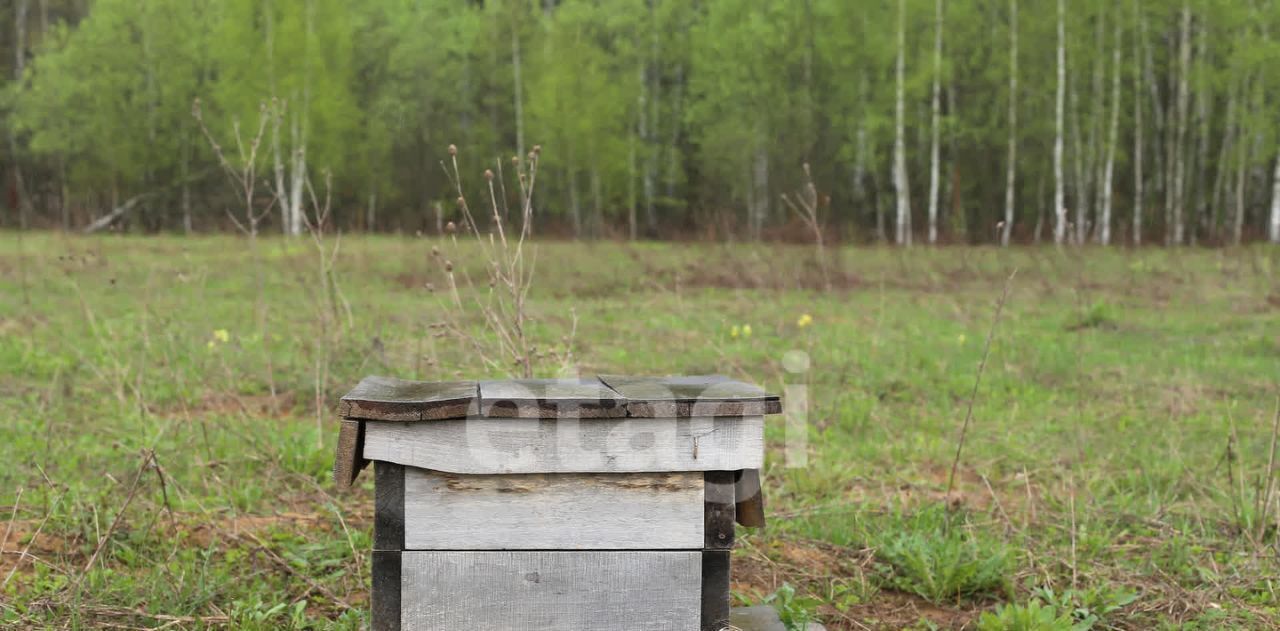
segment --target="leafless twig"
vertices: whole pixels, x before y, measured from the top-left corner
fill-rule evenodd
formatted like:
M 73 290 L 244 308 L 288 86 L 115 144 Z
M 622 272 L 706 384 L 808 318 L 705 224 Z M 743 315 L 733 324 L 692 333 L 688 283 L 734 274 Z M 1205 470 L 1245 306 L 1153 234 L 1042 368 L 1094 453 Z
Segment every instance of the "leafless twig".
M 466 196 L 458 163 L 457 148 L 451 144 L 449 162 L 441 165 L 457 193 L 457 207 L 462 216 L 462 233 L 468 233 L 484 257 L 487 291 L 475 284 L 465 269 L 455 268 L 454 259 L 445 257 L 433 247 L 433 256 L 447 280 L 447 295 L 441 300 L 448 318 L 438 326 L 451 335 L 465 341 L 481 361 L 491 369 L 516 373 L 526 378 L 533 376 L 536 362 L 544 358 L 558 360 L 564 371 L 572 360 L 572 348 L 578 318 L 574 312 L 572 332 L 561 340 L 564 349 L 548 348 L 539 349 L 529 331 L 531 319 L 526 307 L 536 268 L 536 251 L 526 257 L 525 246 L 531 234 L 533 217 L 533 197 L 536 186 L 541 149 L 538 145 L 523 158 L 512 157 L 518 188 L 521 223 L 517 233 L 511 233 L 505 219 L 506 192 L 501 161 L 497 165 L 497 175 L 492 169 L 484 172 L 489 219 L 492 227 L 488 234 L 482 234 L 475 214 Z M 491 336 L 481 338 L 472 333 L 466 323 L 466 316 L 471 306 L 477 310 Z M 457 226 L 452 222 L 445 228 L 455 256 L 460 255 Z
M 805 183 L 801 190 L 793 194 L 784 194 L 780 196 L 782 200 L 809 228 L 814 235 L 817 261 L 823 277 L 824 286 L 827 290 L 831 290 L 831 284 L 828 264 L 825 253 L 823 229 L 817 212 L 821 201 L 811 175 L 810 165 L 806 162 L 803 166 Z
M 946 497 L 950 498 L 952 493 L 959 462 L 972 419 L 973 409 L 978 391 L 988 360 L 992 342 L 998 327 L 1005 306 L 1008 298 L 1012 283 L 1018 272 L 1015 268 L 1006 281 L 992 321 L 988 335 L 986 339 L 982 356 L 968 402 L 966 413 L 962 426 L 955 455 L 949 473 Z

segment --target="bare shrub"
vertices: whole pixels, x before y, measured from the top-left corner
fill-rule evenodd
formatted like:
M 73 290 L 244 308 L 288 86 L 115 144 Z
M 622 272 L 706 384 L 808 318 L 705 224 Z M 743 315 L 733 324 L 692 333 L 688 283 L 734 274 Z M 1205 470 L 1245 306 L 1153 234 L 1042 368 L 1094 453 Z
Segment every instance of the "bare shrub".
M 433 258 L 447 281 L 447 296 L 441 299 L 445 319 L 437 325 L 447 334 L 461 340 L 489 369 L 528 378 L 532 377 L 539 363 L 545 361 L 557 366 L 560 373 L 571 370 L 577 322 L 576 312 L 571 310 L 571 333 L 561 338 L 559 347 L 547 345 L 539 348 L 530 329 L 533 320 L 527 308 L 529 292 L 533 284 L 536 268 L 536 248 L 529 243 L 534 211 L 533 199 L 537 181 L 541 147 L 536 145 L 525 157 L 513 156 L 511 160 L 517 182 L 519 227 L 509 225 L 506 218 L 509 210 L 502 160 L 497 160 L 494 168 L 483 172 L 489 230 L 483 234 L 466 196 L 458 162 L 457 146 L 449 145 L 449 159 L 442 165 L 457 193 L 457 204 L 462 220 L 462 227 L 450 221 L 444 229 L 452 252 L 448 257 L 433 247 Z M 482 256 L 486 277 L 479 283 L 463 268 L 453 263 L 462 256 L 459 231 L 463 240 L 471 240 Z M 473 314 L 479 314 L 484 324 L 484 333 L 478 333 L 467 323 Z

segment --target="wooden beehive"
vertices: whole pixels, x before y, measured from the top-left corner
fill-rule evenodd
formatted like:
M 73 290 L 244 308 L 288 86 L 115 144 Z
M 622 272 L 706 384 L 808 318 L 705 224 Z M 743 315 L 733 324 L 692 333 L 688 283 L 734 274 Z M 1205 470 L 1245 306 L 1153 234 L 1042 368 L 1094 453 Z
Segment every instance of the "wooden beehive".
M 378 631 L 512 630 L 517 631 L 721 631 L 729 619 L 729 553 L 734 541 L 734 522 L 756 527 L 765 525 L 758 473 L 762 465 L 764 416 L 782 411 L 779 399 L 751 385 L 718 376 L 658 378 L 605 376 L 584 379 L 427 383 L 368 377 L 343 399 L 335 481 L 349 486 L 369 460 L 375 463 L 376 510 L 373 558 L 372 627 Z

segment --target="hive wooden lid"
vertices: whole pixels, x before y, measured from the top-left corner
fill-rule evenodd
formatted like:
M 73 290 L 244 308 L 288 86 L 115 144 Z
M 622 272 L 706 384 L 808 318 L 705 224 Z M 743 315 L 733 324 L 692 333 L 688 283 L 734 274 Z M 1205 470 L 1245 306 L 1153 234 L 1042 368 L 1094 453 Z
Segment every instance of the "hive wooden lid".
M 780 398 L 753 385 L 721 375 L 648 377 L 640 376 L 608 375 L 588 378 L 491 381 L 423 382 L 376 376 L 366 377 L 340 401 L 339 413 L 343 418 L 333 474 L 336 484 L 350 486 L 367 463 L 363 456 L 364 421 L 401 422 L 459 419 L 471 416 L 520 419 L 660 418 L 757 416 L 782 412 Z M 759 470 L 740 470 L 733 480 L 737 522 L 747 526 L 764 527 L 765 521 Z
M 339 415 L 346 419 L 378 421 L 423 421 L 463 418 L 470 416 L 531 419 L 660 418 L 699 416 L 754 416 L 781 413 L 780 398 L 755 386 L 722 375 L 649 377 L 639 376 L 606 375 L 601 377 L 489 381 L 423 382 L 373 376 L 364 379 L 340 401 Z
M 357 386 L 341 399 L 338 412 L 341 417 L 349 419 L 396 421 L 416 421 L 461 418 L 479 413 L 479 397 L 478 384 L 474 381 L 444 382 L 429 382 L 411 381 L 388 377 L 367 376 Z
M 654 418 L 704 416 L 753 416 L 781 413 L 780 397 L 768 393 L 755 385 L 735 380 L 723 375 L 654 377 L 644 376 L 600 375 L 600 379 L 612 389 L 626 397 L 628 416 L 642 418 Z

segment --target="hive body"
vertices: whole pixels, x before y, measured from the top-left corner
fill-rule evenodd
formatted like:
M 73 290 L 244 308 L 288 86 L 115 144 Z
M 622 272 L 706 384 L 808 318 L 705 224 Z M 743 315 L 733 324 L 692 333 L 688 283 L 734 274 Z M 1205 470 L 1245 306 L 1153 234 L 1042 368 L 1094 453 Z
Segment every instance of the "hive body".
M 374 462 L 376 503 L 373 563 L 372 627 L 378 631 L 516 630 L 521 631 L 720 631 L 729 617 L 729 553 L 734 541 L 734 519 L 756 527 L 764 524 L 758 470 L 762 466 L 764 415 L 780 410 L 779 400 L 747 384 L 718 377 L 606 378 L 434 384 L 368 377 L 344 399 L 335 480 L 349 485 L 368 461 Z

